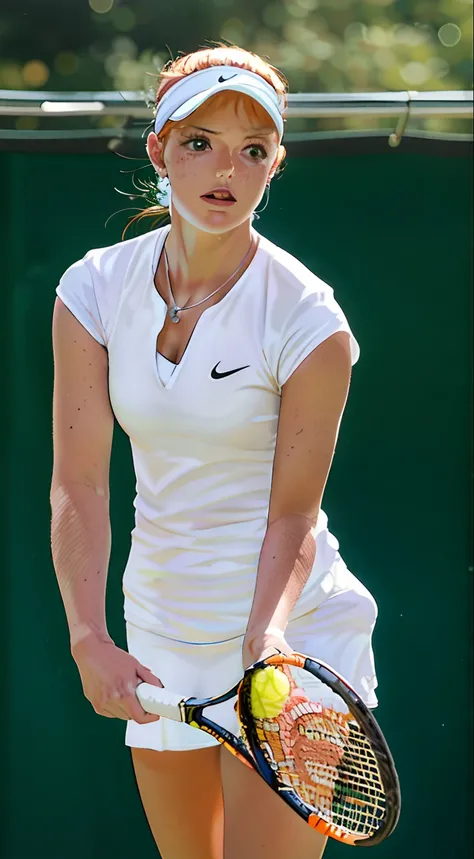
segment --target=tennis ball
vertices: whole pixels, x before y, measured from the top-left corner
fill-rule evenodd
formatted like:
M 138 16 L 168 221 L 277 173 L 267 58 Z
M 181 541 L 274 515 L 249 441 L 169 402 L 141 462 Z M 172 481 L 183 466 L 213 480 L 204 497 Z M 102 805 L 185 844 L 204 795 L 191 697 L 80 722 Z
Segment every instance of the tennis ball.
M 251 707 L 253 716 L 260 719 L 265 718 L 272 718 L 278 716 L 282 712 L 285 701 L 289 694 L 290 690 L 289 680 L 284 673 L 274 666 L 266 666 L 268 667 L 255 671 L 251 680 Z

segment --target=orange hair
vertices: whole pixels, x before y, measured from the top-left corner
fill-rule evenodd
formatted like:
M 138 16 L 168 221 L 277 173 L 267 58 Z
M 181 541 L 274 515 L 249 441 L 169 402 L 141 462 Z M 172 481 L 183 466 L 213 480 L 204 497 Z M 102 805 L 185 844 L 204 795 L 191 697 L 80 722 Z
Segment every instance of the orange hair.
M 267 81 L 284 100 L 285 109 L 287 105 L 288 82 L 285 75 L 257 54 L 234 45 L 228 45 L 219 41 L 215 47 L 207 47 L 167 62 L 159 74 L 156 98 L 156 106 L 170 88 L 184 77 L 195 72 L 214 66 L 225 65 L 239 67 L 258 74 Z M 240 106 L 247 114 L 251 113 L 262 121 L 267 114 L 259 103 L 236 91 L 232 94 L 237 111 Z M 133 223 L 145 217 L 153 216 L 158 219 L 168 214 L 168 208 L 158 205 L 152 205 L 131 218 L 124 232 Z M 221 92 L 208 99 L 208 104 L 217 109 L 229 102 L 230 92 Z M 174 124 L 172 120 L 168 120 L 158 136 L 165 140 Z

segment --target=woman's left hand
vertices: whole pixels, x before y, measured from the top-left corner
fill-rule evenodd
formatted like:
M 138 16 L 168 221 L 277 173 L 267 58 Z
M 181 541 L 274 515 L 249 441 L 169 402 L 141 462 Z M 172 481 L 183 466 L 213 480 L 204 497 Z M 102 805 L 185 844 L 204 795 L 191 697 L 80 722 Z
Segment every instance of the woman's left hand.
M 261 634 L 252 634 L 248 633 L 245 637 L 243 645 L 242 658 L 244 670 L 254 663 L 278 652 L 289 655 L 294 652 L 284 637 L 263 631 Z

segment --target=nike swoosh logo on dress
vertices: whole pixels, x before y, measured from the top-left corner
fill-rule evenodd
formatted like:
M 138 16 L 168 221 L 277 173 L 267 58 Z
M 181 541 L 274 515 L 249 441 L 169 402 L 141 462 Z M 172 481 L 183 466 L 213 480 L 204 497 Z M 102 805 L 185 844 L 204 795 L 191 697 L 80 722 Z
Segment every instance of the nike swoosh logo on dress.
M 221 362 L 219 361 L 211 371 L 211 378 L 216 379 L 220 379 L 234 374 L 240 371 L 249 367 L 251 365 L 246 365 L 229 371 L 223 372 L 217 372 L 217 368 Z

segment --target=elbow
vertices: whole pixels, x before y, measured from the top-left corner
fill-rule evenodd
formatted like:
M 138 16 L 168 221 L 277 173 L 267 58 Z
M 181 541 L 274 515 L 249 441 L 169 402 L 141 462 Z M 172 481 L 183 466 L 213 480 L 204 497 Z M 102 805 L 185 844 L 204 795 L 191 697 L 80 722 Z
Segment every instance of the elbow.
M 280 527 L 285 526 L 291 529 L 308 532 L 312 530 L 316 526 L 319 514 L 319 508 L 314 514 L 310 513 L 298 512 L 293 511 L 276 514 L 269 516 L 267 530 L 271 527 L 276 526 Z
M 108 484 L 100 485 L 94 483 L 86 478 L 78 479 L 65 478 L 64 476 L 53 473 L 51 484 L 49 497 L 51 510 L 54 511 L 63 506 L 66 501 L 76 499 L 80 496 L 90 497 L 92 493 L 96 497 L 103 498 L 107 505 L 109 504 L 110 493 Z

